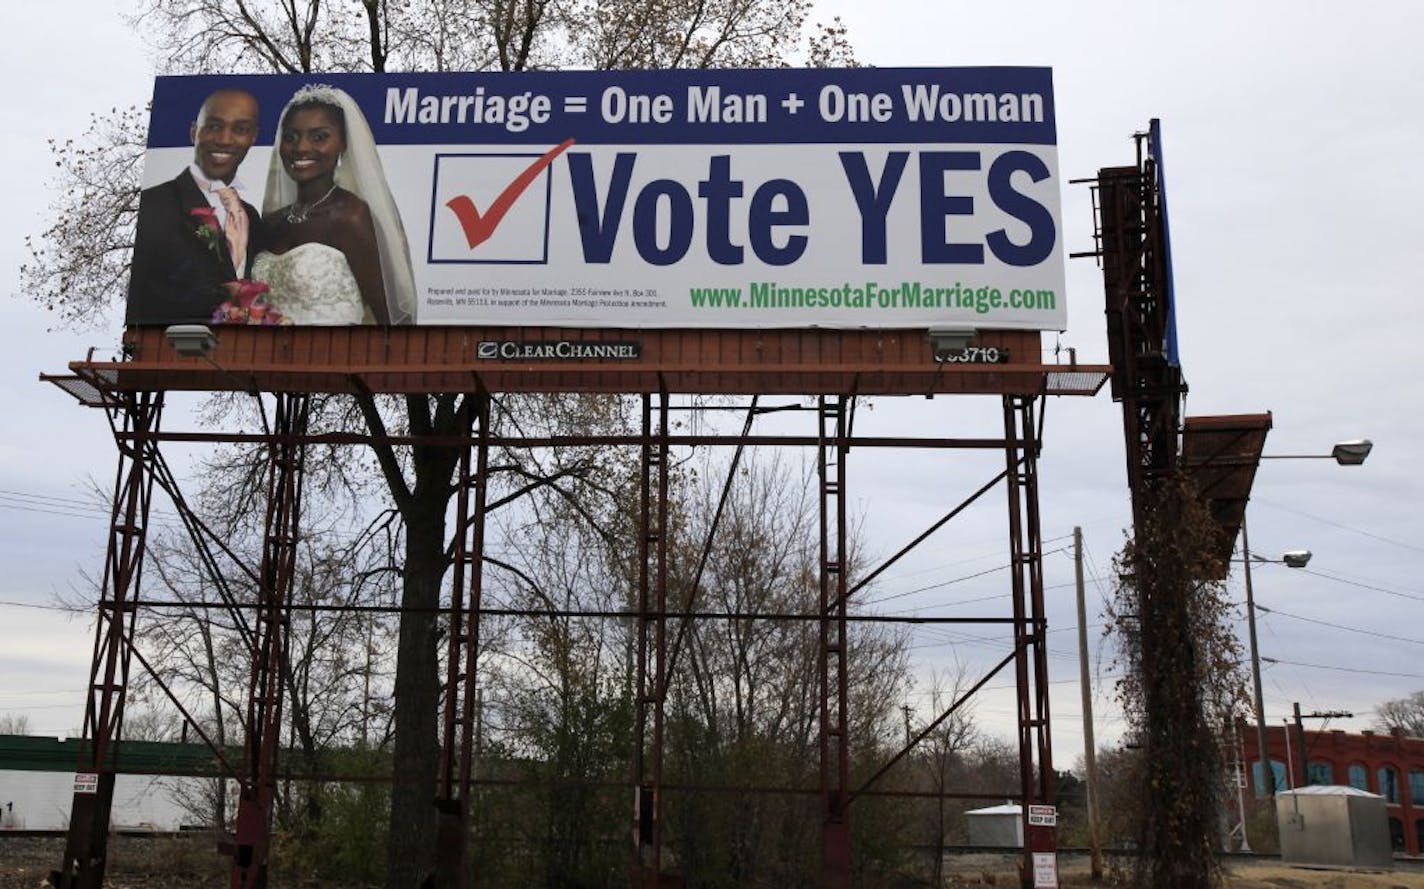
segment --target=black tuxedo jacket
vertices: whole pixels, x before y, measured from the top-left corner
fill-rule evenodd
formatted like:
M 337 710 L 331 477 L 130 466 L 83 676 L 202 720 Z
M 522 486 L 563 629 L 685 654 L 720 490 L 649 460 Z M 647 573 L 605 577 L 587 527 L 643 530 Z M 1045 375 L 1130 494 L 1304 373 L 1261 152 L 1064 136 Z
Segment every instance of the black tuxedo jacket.
M 218 230 L 210 243 L 198 234 L 203 222 L 189 211 L 211 207 L 187 168 L 174 179 L 144 190 L 140 197 L 126 317 L 127 325 L 190 323 L 208 323 L 214 310 L 228 295 L 221 285 L 237 277 L 225 236 Z M 247 263 L 248 271 L 261 244 L 261 220 L 255 208 L 244 202 L 250 221 Z

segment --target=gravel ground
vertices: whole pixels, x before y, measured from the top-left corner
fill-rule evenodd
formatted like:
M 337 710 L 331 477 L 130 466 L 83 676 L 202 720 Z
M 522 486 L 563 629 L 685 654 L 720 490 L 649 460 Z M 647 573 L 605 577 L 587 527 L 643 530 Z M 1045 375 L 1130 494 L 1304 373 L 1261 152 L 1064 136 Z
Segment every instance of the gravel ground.
M 1385 873 L 1314 869 L 1283 865 L 1274 857 L 1232 856 L 1227 859 L 1227 889 L 1424 889 L 1424 868 L 1419 861 L 1397 861 L 1395 870 Z M 1019 886 L 1015 857 L 989 854 L 951 855 L 946 861 L 946 887 L 994 886 L 1015 889 Z M 1091 882 L 1087 855 L 1062 854 L 1059 861 L 1060 884 L 1068 889 L 1111 885 Z
M 227 879 L 227 861 L 218 854 L 211 838 L 203 835 L 176 837 L 136 837 L 116 836 L 111 840 L 105 886 L 114 889 L 193 889 L 226 885 Z M 31 837 L 0 834 L 0 889 L 40 889 L 51 870 L 59 865 L 63 855 L 65 842 L 62 837 Z
M 213 889 L 227 885 L 228 861 L 217 852 L 212 838 L 200 834 L 176 837 L 114 837 L 110 846 L 110 864 L 105 882 L 107 889 Z M 1234 857 L 1228 861 L 1229 889 L 1424 889 L 1424 865 L 1403 861 L 1391 873 L 1368 873 L 1316 870 L 1284 866 L 1275 860 Z M 0 833 L 0 889 L 41 889 L 50 870 L 57 866 L 64 851 L 63 837 L 29 837 Z M 953 855 L 947 862 L 946 887 L 992 886 L 1018 887 L 1014 856 L 987 854 Z M 1101 886 L 1088 879 L 1088 862 L 1084 856 L 1063 855 L 1059 863 L 1064 887 Z M 274 877 L 270 883 L 276 889 L 290 885 Z

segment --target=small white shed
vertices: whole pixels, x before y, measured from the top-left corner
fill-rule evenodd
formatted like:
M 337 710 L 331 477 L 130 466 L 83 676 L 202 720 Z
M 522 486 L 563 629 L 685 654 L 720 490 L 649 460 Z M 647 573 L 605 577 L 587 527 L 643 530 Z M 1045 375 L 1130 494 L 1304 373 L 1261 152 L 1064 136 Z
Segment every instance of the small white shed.
M 995 806 L 972 810 L 966 812 L 969 845 L 988 846 L 1010 848 L 1022 848 L 1024 844 L 1023 827 L 1023 810 L 1019 804 L 1004 804 Z
M 1314 866 L 1386 870 L 1393 868 L 1393 856 L 1385 802 L 1382 796 L 1347 786 L 1333 785 L 1314 785 L 1277 793 L 1276 802 L 1282 863 Z

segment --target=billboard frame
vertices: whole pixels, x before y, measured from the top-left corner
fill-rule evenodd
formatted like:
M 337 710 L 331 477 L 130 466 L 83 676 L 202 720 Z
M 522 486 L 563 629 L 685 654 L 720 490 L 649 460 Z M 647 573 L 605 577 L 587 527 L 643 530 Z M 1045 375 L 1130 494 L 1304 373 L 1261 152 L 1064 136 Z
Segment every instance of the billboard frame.
M 300 467 L 300 449 L 315 443 L 369 444 L 374 437 L 313 433 L 300 424 L 261 433 L 160 431 L 145 411 L 168 391 L 246 391 L 298 406 L 313 392 L 466 392 L 486 403 L 490 394 L 508 391 L 597 391 L 642 397 L 642 432 L 603 443 L 640 448 L 643 470 L 640 513 L 645 539 L 661 541 L 669 494 L 665 471 L 668 447 L 695 438 L 669 434 L 669 394 L 791 394 L 814 397 L 818 419 L 815 435 L 770 437 L 749 434 L 702 436 L 695 443 L 727 446 L 794 445 L 818 448 L 822 547 L 821 710 L 822 885 L 844 889 L 850 881 L 849 817 L 855 798 L 879 794 L 871 785 L 915 746 L 916 738 L 862 787 L 850 783 L 846 712 L 845 604 L 858 587 L 847 588 L 839 554 L 846 551 L 846 471 L 852 450 L 867 448 L 998 449 L 1006 456 L 1003 472 L 873 572 L 903 557 L 1001 480 L 1007 489 L 1013 616 L 985 620 L 1013 624 L 1015 645 L 994 672 L 1014 664 L 1022 802 L 1053 802 L 1037 463 L 1042 444 L 1042 403 L 1047 395 L 1094 395 L 1108 378 L 1105 366 L 1040 364 L 1037 333 L 984 331 L 977 342 L 1003 344 L 1009 360 L 997 365 L 940 362 L 921 331 L 642 331 L 646 348 L 639 360 L 603 362 L 512 362 L 490 369 L 472 354 L 480 336 L 548 336 L 572 332 L 460 328 L 354 329 L 221 330 L 212 350 L 197 358 L 178 355 L 160 328 L 129 328 L 118 359 L 73 361 L 68 375 L 45 378 L 109 415 L 126 483 L 115 490 L 115 509 L 123 512 L 142 485 L 175 484 L 158 461 L 161 443 L 261 441 L 298 450 L 283 455 L 284 465 Z M 630 862 L 635 886 L 657 886 L 663 863 L 662 699 L 676 654 L 668 633 L 696 614 L 670 615 L 666 600 L 666 561 L 659 544 L 641 552 L 639 624 L 640 750 L 650 758 L 634 771 L 638 800 Z M 493 445 L 536 447 L 586 443 L 583 438 L 496 440 L 477 411 L 470 430 L 451 439 L 423 443 L 461 448 L 460 487 L 469 492 L 452 533 L 461 541 L 463 577 L 446 615 L 468 631 L 451 634 L 446 665 L 477 663 L 480 602 L 483 531 L 482 467 Z M 931 435 L 883 439 L 855 435 L 849 422 L 858 396 L 980 394 L 1002 399 L 1002 433 L 981 438 L 951 439 Z M 475 778 L 472 772 L 474 670 L 451 673 L 464 692 L 450 698 L 444 756 L 438 795 L 437 885 L 463 886 Z M 271 800 L 260 791 L 277 780 L 277 766 L 265 737 L 276 729 L 264 717 L 248 728 L 259 755 L 246 757 L 243 778 L 255 793 L 234 840 L 233 887 L 260 886 L 266 877 Z M 98 887 L 103 880 L 105 807 L 75 798 L 68 861 L 90 863 L 59 874 L 61 887 Z M 136 601 L 142 530 L 110 537 L 110 560 L 125 552 L 128 566 L 105 585 L 101 613 Z M 103 634 L 93 660 L 96 670 L 116 656 L 126 669 L 133 638 Z M 272 490 L 268 516 L 292 516 L 301 471 Z M 277 638 L 270 656 L 253 658 L 254 690 L 285 666 L 285 646 Z M 89 707 L 122 709 L 126 674 L 122 681 L 94 683 Z M 118 724 L 85 724 L 96 749 L 121 743 Z M 281 577 L 274 577 L 274 612 L 263 620 L 282 623 Z M 581 342 L 626 335 L 626 331 L 581 331 Z M 743 792 L 787 792 L 787 788 L 743 787 Z M 387 437 L 386 442 L 411 444 L 417 437 Z M 767 615 L 768 620 L 805 619 L 797 615 Z M 399 360 L 423 349 L 422 361 Z

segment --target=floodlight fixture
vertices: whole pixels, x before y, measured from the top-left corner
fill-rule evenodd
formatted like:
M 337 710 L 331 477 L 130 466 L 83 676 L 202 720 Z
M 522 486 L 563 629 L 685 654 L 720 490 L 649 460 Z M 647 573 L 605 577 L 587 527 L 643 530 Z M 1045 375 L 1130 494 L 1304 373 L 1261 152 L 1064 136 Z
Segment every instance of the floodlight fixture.
M 165 330 L 165 336 L 170 346 L 182 357 L 207 358 L 217 344 L 217 338 L 209 327 L 199 324 L 181 324 L 169 326 Z
M 942 363 L 948 360 L 951 356 L 964 351 L 973 340 L 977 333 L 975 328 L 967 326 L 944 325 L 946 326 L 933 326 L 928 329 L 928 340 L 935 360 Z
M 1352 466 L 1361 465 L 1369 455 L 1372 449 L 1372 442 L 1368 439 L 1356 439 L 1337 443 L 1333 448 L 1331 455 L 1340 466 Z
M 1255 553 L 1250 553 L 1249 557 L 1230 560 L 1239 563 L 1278 564 L 1293 568 L 1302 568 L 1306 566 L 1313 556 L 1313 552 L 1307 549 L 1298 549 L 1283 552 L 1280 558 L 1272 558 Z

